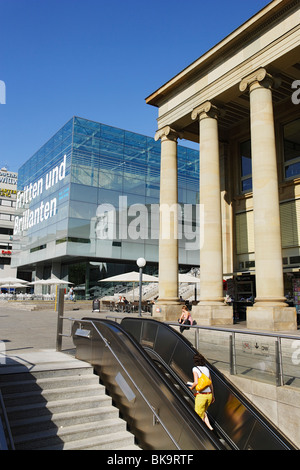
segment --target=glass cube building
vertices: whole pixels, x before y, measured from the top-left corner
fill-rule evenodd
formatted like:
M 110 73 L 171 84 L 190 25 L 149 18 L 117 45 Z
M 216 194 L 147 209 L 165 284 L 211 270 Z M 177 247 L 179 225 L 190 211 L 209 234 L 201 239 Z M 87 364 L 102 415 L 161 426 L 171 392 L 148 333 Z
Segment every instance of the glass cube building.
M 144 272 L 157 273 L 158 269 L 159 207 L 160 177 L 160 143 L 149 137 L 77 117 L 73 117 L 19 169 L 17 204 L 14 228 L 14 246 L 12 264 L 20 271 L 31 271 L 34 277 L 46 279 L 53 275 L 83 286 L 87 296 L 101 278 L 138 269 L 135 261 L 142 256 L 147 262 Z M 199 229 L 196 213 L 196 208 L 199 201 L 199 152 L 192 149 L 178 146 L 178 200 L 180 205 L 179 236 L 179 264 L 183 271 L 199 264 L 199 249 L 194 242 Z

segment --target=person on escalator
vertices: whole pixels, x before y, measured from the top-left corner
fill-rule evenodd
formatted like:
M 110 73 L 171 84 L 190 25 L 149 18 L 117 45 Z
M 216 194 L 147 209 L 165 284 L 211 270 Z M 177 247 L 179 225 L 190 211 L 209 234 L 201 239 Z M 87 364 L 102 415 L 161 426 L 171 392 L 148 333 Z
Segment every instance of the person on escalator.
M 212 380 L 211 385 L 198 392 L 194 390 L 195 400 L 195 411 L 205 423 L 210 430 L 213 430 L 208 418 L 207 414 L 207 410 L 211 404 L 215 401 Z M 194 357 L 194 363 L 195 365 L 192 370 L 194 380 L 190 387 L 191 391 L 198 385 L 198 380 L 201 376 L 203 374 L 211 380 L 211 378 L 209 370 L 206 366 L 206 361 L 204 357 L 198 352 Z

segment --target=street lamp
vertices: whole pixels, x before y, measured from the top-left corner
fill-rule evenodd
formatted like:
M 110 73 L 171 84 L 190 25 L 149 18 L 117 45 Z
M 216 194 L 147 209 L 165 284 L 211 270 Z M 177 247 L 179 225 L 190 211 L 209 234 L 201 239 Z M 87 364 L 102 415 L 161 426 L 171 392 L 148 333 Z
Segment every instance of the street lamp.
M 143 258 L 138 258 L 136 262 L 139 268 L 139 316 L 141 316 L 141 312 L 142 294 L 142 274 L 143 268 L 146 264 L 146 260 Z

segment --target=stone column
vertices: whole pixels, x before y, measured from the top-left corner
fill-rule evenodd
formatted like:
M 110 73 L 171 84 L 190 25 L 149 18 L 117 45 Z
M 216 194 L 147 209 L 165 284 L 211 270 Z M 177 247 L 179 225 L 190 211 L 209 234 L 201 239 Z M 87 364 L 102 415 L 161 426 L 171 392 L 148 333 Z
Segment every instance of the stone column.
M 43 275 L 44 267 L 43 263 L 37 263 L 34 280 L 36 281 L 41 280 L 43 279 Z M 43 287 L 44 286 L 36 284 L 38 285 L 34 285 L 34 291 L 35 295 L 42 295 L 43 291 Z
M 192 119 L 199 119 L 200 143 L 200 202 L 202 210 L 204 214 L 204 219 L 199 223 L 203 223 L 203 227 L 201 231 L 203 238 L 200 242 L 200 300 L 199 304 L 195 309 L 193 306 L 193 315 L 203 324 L 215 325 L 232 323 L 232 308 L 224 305 L 223 284 L 222 228 L 221 205 L 220 171 L 218 127 L 218 109 L 209 102 L 206 102 L 193 110 Z
M 52 278 L 56 278 L 60 279 L 61 277 L 61 262 L 58 262 L 53 260 L 52 262 L 51 277 Z M 55 285 L 51 285 L 50 288 L 50 293 L 52 294 L 56 294 L 57 290 L 57 286 Z
M 255 328 L 276 330 L 297 328 L 296 321 L 296 312 L 294 308 L 288 308 L 285 302 L 284 291 L 280 223 L 276 148 L 271 87 L 274 83 L 274 79 L 263 67 L 244 78 L 240 84 L 240 90 L 244 91 L 249 87 L 250 97 L 251 148 L 252 158 L 252 170 L 253 192 L 255 252 L 256 292 L 255 305 L 247 310 L 247 324 L 249 328 Z
M 160 185 L 160 227 L 159 250 L 159 297 L 158 301 L 155 305 L 155 310 L 154 315 L 159 317 L 164 320 L 177 320 L 181 309 L 178 292 L 178 184 L 177 161 L 177 141 L 179 134 L 170 127 L 167 126 L 157 131 L 155 136 L 155 140 L 161 140 L 161 162 Z

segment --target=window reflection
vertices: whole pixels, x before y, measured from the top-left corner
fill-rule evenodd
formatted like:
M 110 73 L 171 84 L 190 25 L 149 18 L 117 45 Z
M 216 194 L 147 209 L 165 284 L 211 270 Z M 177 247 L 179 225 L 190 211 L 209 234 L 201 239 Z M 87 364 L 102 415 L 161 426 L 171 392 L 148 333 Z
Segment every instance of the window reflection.
M 241 186 L 242 192 L 247 192 L 252 190 L 252 172 L 251 149 L 251 141 L 250 139 L 240 144 L 240 151 L 241 173 Z
M 284 146 L 285 178 L 292 178 L 296 177 L 300 175 L 300 118 L 285 125 L 283 129 Z

